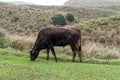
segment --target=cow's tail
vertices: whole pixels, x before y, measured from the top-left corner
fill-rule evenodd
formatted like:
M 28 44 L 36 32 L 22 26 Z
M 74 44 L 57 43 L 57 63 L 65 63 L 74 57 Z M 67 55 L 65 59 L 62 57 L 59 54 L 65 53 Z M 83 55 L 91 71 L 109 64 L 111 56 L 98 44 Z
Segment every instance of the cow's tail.
M 80 34 L 78 42 L 78 46 L 80 53 L 82 49 L 81 40 L 81 31 Z

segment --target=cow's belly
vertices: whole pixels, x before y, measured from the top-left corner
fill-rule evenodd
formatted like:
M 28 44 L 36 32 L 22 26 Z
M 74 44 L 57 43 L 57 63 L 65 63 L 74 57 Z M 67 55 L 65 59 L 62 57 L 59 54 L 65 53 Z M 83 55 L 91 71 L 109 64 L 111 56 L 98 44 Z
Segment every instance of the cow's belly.
M 68 42 L 61 42 L 57 41 L 59 42 L 54 43 L 54 46 L 64 46 L 68 45 Z
M 64 46 L 68 45 L 68 41 L 67 41 L 63 39 L 64 40 L 60 40 L 52 41 L 52 42 L 54 46 Z
M 69 36 L 61 35 L 59 36 L 54 36 L 56 37 L 53 36 L 48 39 L 51 45 L 52 44 L 54 46 L 64 46 L 68 45 L 70 41 L 70 37 Z

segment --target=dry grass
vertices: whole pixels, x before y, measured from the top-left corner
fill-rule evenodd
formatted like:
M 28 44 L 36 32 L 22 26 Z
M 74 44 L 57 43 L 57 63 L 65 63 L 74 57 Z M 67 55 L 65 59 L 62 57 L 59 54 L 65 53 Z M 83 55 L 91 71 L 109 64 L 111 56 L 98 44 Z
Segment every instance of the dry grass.
M 33 45 L 36 38 L 36 37 L 31 36 L 31 37 L 26 36 L 12 35 L 6 32 L 6 30 L 2 29 L 0 29 L 0 47 L 5 48 L 9 47 L 20 50 L 26 50 L 31 49 Z
M 22 36 L 14 35 L 10 35 L 11 45 L 11 47 L 19 50 L 26 50 L 31 49 L 34 43 L 35 39 L 35 37 Z
M 112 46 L 105 46 L 99 43 L 93 43 L 89 41 L 90 42 L 85 42 L 84 46 L 83 44 L 82 47 L 82 56 L 85 57 L 92 59 L 92 58 L 107 59 L 120 59 L 120 52 L 119 48 Z M 72 57 L 72 52 L 69 46 L 65 46 L 67 47 L 57 49 L 57 51 L 61 51 L 59 50 L 63 51 L 61 53 L 68 55 L 71 55 Z
M 10 40 L 6 35 L 6 34 L 5 30 L 4 30 L 0 28 L 0 47 L 5 48 L 9 46 L 10 44 Z
M 117 17 L 102 18 L 95 20 L 88 21 L 78 24 L 77 27 L 78 28 L 81 30 L 82 34 L 83 51 L 83 55 L 89 57 L 93 57 L 107 59 L 116 59 L 120 58 L 120 49 L 119 51 L 120 45 L 120 35 L 119 37 L 120 33 L 120 16 L 115 16 Z
M 84 43 L 82 45 L 82 53 L 84 57 L 92 58 L 96 58 L 109 59 L 120 59 L 120 52 L 119 48 L 112 46 L 107 46 L 99 43 L 95 43 L 90 41 L 84 41 Z M 7 34 L 5 30 L 3 30 L 4 33 L 7 38 L 6 39 L 9 39 L 9 43 L 8 41 L 9 45 L 8 43 L 7 46 L 4 47 L 9 47 L 20 50 L 24 50 L 24 51 L 28 50 L 32 48 L 34 43 L 36 39 L 36 37 L 32 37 L 24 36 L 13 35 Z M 72 52 L 69 46 L 67 46 L 63 48 L 56 48 L 56 52 L 58 53 L 58 52 L 63 54 L 70 55 L 72 56 Z M 0 42 L 3 42 L 4 41 L 4 45 L 3 43 L 2 45 L 3 47 L 6 43 L 5 42 L 6 40 L 4 39 L 3 41 Z M 1 37 L 0 39 L 2 39 Z
M 78 24 L 77 27 L 78 28 L 82 31 L 82 43 L 85 43 L 87 41 L 95 42 L 96 43 L 100 43 L 106 46 L 111 46 L 120 47 L 120 35 L 119 37 L 120 33 L 120 16 L 115 16 L 117 17 L 102 18 L 95 20 L 87 21 L 83 23 Z
M 83 47 L 83 51 L 82 49 L 83 56 L 90 58 L 94 58 L 107 59 L 120 59 L 120 52 L 119 48 L 117 48 L 113 46 L 105 46 L 101 44 L 97 43 L 93 43 L 90 42 L 86 43 Z

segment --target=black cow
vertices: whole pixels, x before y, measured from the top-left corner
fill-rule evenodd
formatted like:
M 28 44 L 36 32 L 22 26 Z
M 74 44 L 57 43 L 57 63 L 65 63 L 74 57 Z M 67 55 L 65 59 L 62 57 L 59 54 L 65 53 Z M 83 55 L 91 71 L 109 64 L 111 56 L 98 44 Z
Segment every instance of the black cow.
M 30 60 L 32 61 L 36 59 L 38 57 L 40 50 L 45 49 L 47 50 L 47 60 L 49 60 L 49 50 L 51 50 L 51 51 L 54 56 L 56 63 L 57 61 L 57 59 L 56 54 L 54 48 L 54 46 L 63 46 L 63 47 L 67 45 L 70 45 L 73 55 L 73 60 L 72 60 L 74 63 L 76 54 L 77 51 L 80 59 L 80 62 L 82 62 L 81 47 L 81 34 L 80 30 L 74 28 L 70 28 L 54 27 L 47 27 L 43 29 L 39 32 L 39 33 L 36 41 L 34 46 L 30 52 Z

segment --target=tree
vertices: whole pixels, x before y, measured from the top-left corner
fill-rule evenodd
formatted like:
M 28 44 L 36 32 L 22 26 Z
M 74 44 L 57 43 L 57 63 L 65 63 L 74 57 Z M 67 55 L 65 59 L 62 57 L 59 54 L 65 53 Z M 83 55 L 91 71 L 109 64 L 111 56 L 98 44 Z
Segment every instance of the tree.
M 73 22 L 74 20 L 74 16 L 72 14 L 68 14 L 67 13 L 66 18 L 69 22 Z
M 66 22 L 64 16 L 60 15 L 62 14 L 56 14 L 58 15 L 54 15 L 52 18 L 52 21 L 54 25 L 66 25 Z

